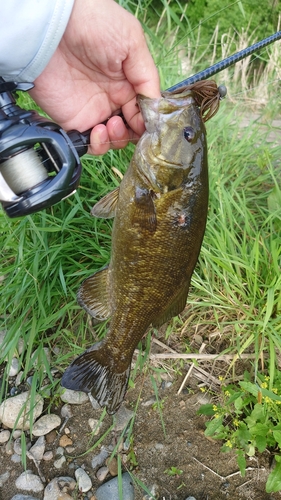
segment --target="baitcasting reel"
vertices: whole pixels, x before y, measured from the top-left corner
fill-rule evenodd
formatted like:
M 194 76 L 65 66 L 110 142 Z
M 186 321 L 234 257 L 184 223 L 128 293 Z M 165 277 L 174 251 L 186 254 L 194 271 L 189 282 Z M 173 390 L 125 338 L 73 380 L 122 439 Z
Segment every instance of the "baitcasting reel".
M 90 130 L 83 133 L 74 130 L 67 133 L 58 125 L 46 118 L 39 115 L 36 111 L 24 110 L 15 104 L 15 99 L 12 93 L 17 90 L 26 91 L 31 89 L 35 85 L 27 83 L 6 82 L 0 77 L 0 201 L 5 211 L 9 217 L 16 217 L 30 214 L 51 206 L 74 192 L 78 185 L 81 173 L 81 166 L 79 158 L 87 152 L 87 146 L 89 142 Z

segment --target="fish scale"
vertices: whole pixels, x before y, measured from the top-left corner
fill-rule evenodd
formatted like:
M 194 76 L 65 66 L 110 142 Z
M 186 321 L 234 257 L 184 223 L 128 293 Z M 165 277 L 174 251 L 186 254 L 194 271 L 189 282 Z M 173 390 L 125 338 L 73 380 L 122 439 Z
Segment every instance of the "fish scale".
M 200 98 L 204 100 L 204 112 L 208 111 L 208 102 L 204 95 L 204 88 L 209 97 L 209 117 L 214 116 L 220 93 L 214 82 L 199 83 L 175 93 L 163 95 L 159 100 L 139 96 L 138 101 L 145 123 L 146 131 L 138 142 L 130 165 L 122 180 L 120 186 L 97 203 L 92 210 L 92 216 L 113 218 L 111 259 L 108 267 L 96 273 L 83 282 L 78 293 L 78 302 L 91 315 L 100 319 L 112 318 L 105 339 L 91 347 L 68 367 L 62 378 L 62 385 L 70 389 L 91 392 L 94 398 L 111 413 L 115 413 L 121 405 L 126 391 L 134 349 L 145 334 L 150 325 L 159 326 L 181 312 L 185 306 L 192 274 L 198 258 L 205 230 L 208 206 L 208 177 L 206 132 L 195 88 L 199 88 Z

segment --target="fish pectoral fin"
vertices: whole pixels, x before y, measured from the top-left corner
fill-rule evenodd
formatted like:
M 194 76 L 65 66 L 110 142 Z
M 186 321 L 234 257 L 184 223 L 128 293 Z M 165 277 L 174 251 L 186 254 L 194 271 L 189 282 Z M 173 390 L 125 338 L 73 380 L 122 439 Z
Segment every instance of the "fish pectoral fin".
M 160 313 L 158 317 L 157 316 L 151 324 L 155 327 L 159 327 L 168 321 L 182 312 L 186 305 L 189 287 L 189 281 L 184 287 L 178 294 L 174 300 Z
M 134 215 L 132 220 L 133 224 L 137 224 L 143 229 L 147 230 L 151 232 L 155 232 L 157 225 L 156 211 L 153 199 L 153 192 L 150 190 L 137 187 L 135 191 L 135 206 Z
M 111 315 L 110 301 L 108 281 L 108 266 L 107 266 L 85 280 L 80 287 L 77 296 L 77 300 L 79 304 L 86 310 L 88 314 L 101 321 L 108 319 Z
M 91 215 L 92 215 L 99 218 L 105 218 L 105 219 L 114 217 L 116 213 L 116 209 L 118 201 L 119 195 L 119 187 L 117 187 L 106 195 L 94 205 L 91 211 Z
M 109 365 L 108 353 L 103 351 L 102 342 L 99 342 L 79 356 L 66 370 L 61 381 L 62 386 L 68 389 L 90 393 L 97 401 L 101 407 L 106 407 L 108 413 L 112 414 L 116 412 L 120 406 L 124 398 L 127 388 L 130 371 L 130 364 L 125 371 L 121 373 L 117 373 L 113 371 L 113 367 Z

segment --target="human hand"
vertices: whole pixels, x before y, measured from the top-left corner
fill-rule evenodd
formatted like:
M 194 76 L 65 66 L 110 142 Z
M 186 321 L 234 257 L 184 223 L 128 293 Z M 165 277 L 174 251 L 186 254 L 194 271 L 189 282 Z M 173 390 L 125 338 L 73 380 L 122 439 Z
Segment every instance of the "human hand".
M 147 47 L 141 26 L 138 20 L 113 0 L 75 0 L 73 10 L 63 37 L 56 51 L 45 69 L 35 81 L 35 87 L 30 93 L 34 99 L 50 117 L 66 130 L 76 129 L 81 132 L 92 128 L 88 152 L 95 155 L 105 154 L 110 148 L 121 148 L 126 146 L 129 140 L 138 139 L 144 131 L 144 123 L 140 112 L 136 104 L 136 95 L 141 94 L 154 98 L 160 97 L 159 77 L 155 65 Z M 113 115 L 105 125 L 100 124 L 118 110 L 122 111 L 129 128 L 126 127 L 121 117 Z

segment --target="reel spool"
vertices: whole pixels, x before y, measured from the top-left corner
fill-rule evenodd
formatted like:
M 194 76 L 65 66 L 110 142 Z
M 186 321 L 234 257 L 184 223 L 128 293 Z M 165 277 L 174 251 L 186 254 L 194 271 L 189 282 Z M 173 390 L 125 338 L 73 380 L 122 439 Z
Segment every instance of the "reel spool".
M 79 157 L 86 153 L 89 140 L 90 130 L 83 133 L 72 131 L 67 134 L 61 127 L 50 120 L 41 116 L 35 111 L 25 111 L 16 104 L 12 92 L 19 90 L 30 90 L 34 84 L 24 83 L 6 82 L 0 77 L 0 200 L 6 213 L 10 217 L 16 217 L 30 214 L 51 206 L 74 193 L 78 185 L 81 173 L 81 166 Z

